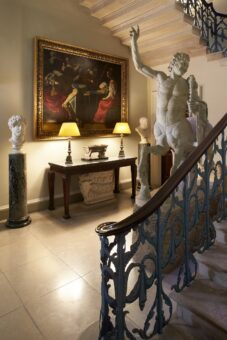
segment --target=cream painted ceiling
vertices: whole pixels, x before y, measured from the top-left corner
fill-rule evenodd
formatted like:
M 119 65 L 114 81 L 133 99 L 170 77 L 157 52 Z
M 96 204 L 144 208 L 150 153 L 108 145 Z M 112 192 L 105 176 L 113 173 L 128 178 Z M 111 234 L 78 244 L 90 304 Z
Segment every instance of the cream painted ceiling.
M 101 24 L 111 30 L 113 36 L 118 37 L 124 45 L 130 46 L 130 39 L 129 32 L 131 26 L 139 25 L 140 29 L 140 38 L 138 42 L 141 57 L 144 63 L 151 66 L 159 65 L 168 62 L 173 54 L 177 52 L 183 52 L 187 53 L 192 57 L 206 54 L 206 47 L 200 38 L 200 34 L 197 30 L 192 28 L 192 23 L 190 19 L 184 15 L 181 9 L 176 5 L 175 0 L 80 0 L 80 4 L 88 8 L 91 15 L 99 19 Z

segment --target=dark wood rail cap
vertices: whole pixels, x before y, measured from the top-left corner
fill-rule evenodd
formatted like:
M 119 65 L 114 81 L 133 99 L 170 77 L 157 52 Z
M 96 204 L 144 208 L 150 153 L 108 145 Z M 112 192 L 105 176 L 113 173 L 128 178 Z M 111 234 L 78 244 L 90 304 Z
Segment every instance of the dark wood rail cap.
M 197 162 L 218 136 L 225 128 L 227 124 L 227 112 L 194 151 L 190 154 L 188 158 L 176 171 L 163 185 L 160 189 L 147 203 L 132 214 L 118 223 L 110 223 L 109 228 L 108 227 L 108 222 L 104 223 L 105 227 L 106 228 L 102 228 L 101 225 L 96 228 L 96 232 L 101 236 L 107 236 L 119 234 L 123 232 L 127 231 L 140 223 L 155 212 L 170 195 L 177 186 Z

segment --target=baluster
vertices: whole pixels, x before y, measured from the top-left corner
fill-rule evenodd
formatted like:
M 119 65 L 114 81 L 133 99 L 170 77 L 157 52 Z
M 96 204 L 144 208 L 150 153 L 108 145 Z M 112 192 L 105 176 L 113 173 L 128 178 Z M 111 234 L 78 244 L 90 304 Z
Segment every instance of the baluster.
M 226 165 L 226 146 L 225 135 L 225 131 L 222 131 L 221 140 L 221 149 L 222 167 L 221 171 L 222 181 L 221 179 L 222 184 L 222 188 L 221 201 L 222 201 L 221 205 L 222 209 L 221 216 L 222 219 L 226 219 L 227 217 L 226 206 L 225 202 L 227 194 L 226 193 L 225 183 L 227 180 L 225 181 L 225 176 L 227 176 Z
M 200 8 L 199 6 L 200 10 L 200 14 L 201 30 L 201 35 L 203 39 L 206 39 L 206 34 L 204 32 L 205 28 L 204 27 L 204 14 L 205 16 L 204 6 L 201 4 Z M 208 45 L 208 42 L 207 43 Z
M 165 320 L 164 316 L 162 298 L 162 236 L 163 238 L 162 226 L 160 223 L 160 207 L 157 211 L 156 233 L 157 237 L 156 244 L 156 265 L 157 281 L 156 279 L 157 293 L 156 297 L 157 299 L 157 314 L 156 319 L 157 325 L 156 323 L 157 329 L 157 333 L 162 333 L 162 329 L 165 324 Z
M 183 209 L 184 233 L 184 246 L 185 264 L 184 283 L 188 287 L 191 280 L 191 276 L 189 264 L 189 242 L 188 238 L 189 228 L 189 220 L 188 216 L 189 208 L 188 186 L 188 177 L 187 175 L 184 179 L 183 198 Z
M 204 182 L 205 188 L 204 193 L 205 197 L 204 200 L 205 200 L 204 204 L 205 214 L 205 240 L 204 244 L 203 251 L 209 248 L 214 242 L 216 234 L 215 229 L 211 220 L 210 215 L 210 167 L 208 151 L 207 150 L 205 154 L 205 158 L 204 167 L 205 175 L 204 180 L 205 178 L 205 184 Z M 211 240 L 211 234 L 215 236 Z
M 205 24 L 206 30 L 206 34 L 207 44 L 209 51 L 210 53 L 211 51 L 211 42 L 212 44 L 211 40 L 210 36 L 211 36 L 210 32 L 211 30 L 211 26 L 209 20 L 209 10 L 207 6 L 205 10 L 206 14 L 205 16 L 206 20 Z
M 197 5 L 197 1 L 194 1 L 193 5 L 194 3 L 194 24 L 197 28 L 198 27 L 197 10 L 198 12 Z
M 184 185 L 183 190 L 183 202 L 182 206 L 183 212 L 183 226 L 182 224 L 183 231 L 184 253 L 184 257 L 182 260 L 182 262 L 178 272 L 177 283 L 172 286 L 172 289 L 175 289 L 176 292 L 179 292 L 183 290 L 185 286 L 189 286 L 190 282 L 195 278 L 197 271 L 197 263 L 194 257 L 190 252 L 189 237 L 189 217 L 190 201 L 189 176 L 185 176 L 183 180 Z M 190 261 L 194 264 L 195 268 L 195 272 L 193 276 L 191 273 L 190 264 Z
M 101 258 L 101 262 L 102 260 L 101 267 L 102 274 L 101 279 L 101 301 L 100 322 L 100 327 L 99 338 L 100 340 L 104 337 L 108 335 L 113 329 L 114 328 L 111 322 L 109 314 L 108 293 L 108 285 L 109 277 L 106 270 L 109 254 L 109 242 L 107 237 L 101 236 L 100 235 L 101 247 L 101 252 L 100 250 Z
M 209 242 L 209 206 L 210 208 L 209 199 L 209 179 L 210 175 L 209 172 L 208 159 L 208 155 L 206 151 L 205 156 L 204 167 L 205 175 L 205 179 L 204 177 L 205 183 L 204 182 L 205 188 L 204 196 L 205 194 L 204 200 L 205 200 L 204 204 L 205 214 L 205 241 L 204 250 L 209 248 L 208 244 Z
M 125 296 L 125 273 L 124 258 L 125 238 L 125 234 L 122 234 L 117 236 L 117 259 L 116 278 L 115 286 L 116 308 L 116 339 L 123 340 L 124 340 L 124 318 Z
M 213 31 L 214 39 L 214 51 L 212 52 L 217 52 L 218 50 L 218 29 L 217 20 L 217 16 L 215 13 L 214 18 L 214 33 Z

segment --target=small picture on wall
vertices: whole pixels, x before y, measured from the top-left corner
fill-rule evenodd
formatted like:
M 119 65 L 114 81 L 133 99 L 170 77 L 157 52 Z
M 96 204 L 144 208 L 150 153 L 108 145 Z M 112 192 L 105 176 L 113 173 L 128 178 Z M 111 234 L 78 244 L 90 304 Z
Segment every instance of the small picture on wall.
M 116 122 L 122 120 L 127 121 L 128 118 L 127 113 L 128 109 L 127 102 L 127 83 L 128 63 L 127 59 L 112 56 L 74 46 L 68 45 L 62 43 L 41 38 L 35 38 L 34 97 L 34 127 L 35 137 L 39 139 L 56 139 L 62 122 L 72 121 L 76 121 L 80 130 L 81 136 L 111 136 L 112 131 Z

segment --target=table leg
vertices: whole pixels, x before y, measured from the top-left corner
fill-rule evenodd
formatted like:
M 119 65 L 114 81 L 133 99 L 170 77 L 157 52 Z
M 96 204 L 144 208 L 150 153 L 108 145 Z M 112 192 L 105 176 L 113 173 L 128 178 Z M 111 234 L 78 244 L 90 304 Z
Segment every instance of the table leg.
M 132 193 L 131 198 L 134 199 L 135 199 L 136 193 L 136 183 L 137 171 L 137 167 L 135 163 L 131 165 L 131 175 L 132 189 Z
M 115 168 L 114 171 L 115 185 L 114 189 L 114 193 L 118 193 L 120 192 L 119 187 L 119 167 L 117 168 Z
M 67 176 L 63 175 L 62 178 L 63 185 L 64 201 L 64 213 L 63 217 L 64 219 L 68 219 L 72 217 L 70 215 L 69 212 L 69 207 L 70 189 L 70 184 L 71 180 L 70 176 Z
M 55 172 L 50 170 L 48 172 L 48 179 L 49 195 L 49 204 L 48 208 L 49 210 L 53 210 L 55 209 L 54 202 L 54 190 L 55 176 Z

